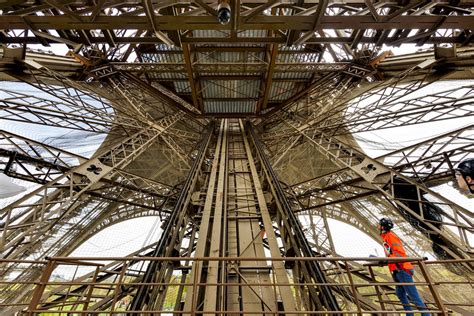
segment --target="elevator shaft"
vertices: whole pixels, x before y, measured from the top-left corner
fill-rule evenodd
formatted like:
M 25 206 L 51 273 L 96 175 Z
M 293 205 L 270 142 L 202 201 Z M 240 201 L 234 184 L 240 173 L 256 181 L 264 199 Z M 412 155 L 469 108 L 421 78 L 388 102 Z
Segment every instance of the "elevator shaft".
M 205 201 L 201 212 L 197 214 L 195 220 L 200 222 L 199 234 L 194 257 L 233 257 L 252 258 L 281 257 L 281 253 L 274 230 L 252 154 L 245 134 L 244 127 L 239 121 L 223 120 L 220 125 L 213 161 L 205 194 Z M 222 287 L 211 285 L 188 290 L 184 310 L 190 310 L 194 307 L 203 311 L 217 310 L 259 312 L 277 311 L 279 307 L 287 311 L 296 310 L 294 297 L 289 286 L 283 286 L 276 289 L 268 285 L 274 277 L 278 283 L 289 284 L 289 278 L 282 261 L 273 261 L 270 265 L 265 261 L 242 261 L 233 263 L 220 261 L 194 263 L 189 279 L 208 284 L 229 283 L 236 283 L 235 286 Z M 241 284 L 253 284 L 247 286 Z
M 215 315 L 219 313 L 234 315 L 248 314 L 261 315 L 283 312 L 287 315 L 294 315 L 303 310 L 339 310 L 336 299 L 326 285 L 324 272 L 317 263 L 291 261 L 294 255 L 309 257 L 315 256 L 302 231 L 300 223 L 288 205 L 281 188 L 275 185 L 278 181 L 250 125 L 245 125 L 243 121 L 223 119 L 213 130 L 209 129 L 203 140 L 180 196 L 164 228 L 164 232 L 152 256 L 159 257 L 180 257 L 180 262 L 161 263 L 157 261 L 151 262 L 137 281 L 143 284 L 126 292 L 135 294 L 128 310 L 157 310 L 170 307 L 170 297 L 174 304 L 173 311 L 181 311 L 183 315 Z M 180 285 L 165 287 L 159 284 L 173 283 L 176 278 L 180 278 Z

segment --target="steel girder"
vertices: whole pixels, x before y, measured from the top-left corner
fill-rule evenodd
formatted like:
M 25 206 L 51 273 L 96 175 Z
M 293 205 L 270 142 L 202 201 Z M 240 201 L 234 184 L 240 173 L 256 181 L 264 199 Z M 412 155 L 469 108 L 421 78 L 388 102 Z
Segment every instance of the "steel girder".
M 138 187 L 151 184 L 140 177 L 122 173 L 120 169 L 128 165 L 155 142 L 160 134 L 154 129 L 146 129 L 125 139 L 120 143 L 96 155 L 29 193 L 1 210 L 2 225 L 2 252 L 5 258 L 16 258 L 41 257 L 52 254 L 68 253 L 73 250 L 71 244 L 77 246 L 81 235 L 87 236 L 91 229 L 90 223 L 96 221 L 92 228 L 97 225 L 96 217 L 100 214 L 104 215 L 104 210 L 114 208 L 110 201 L 120 202 L 122 198 L 133 203 L 133 192 L 106 182 L 109 180 L 122 182 L 127 186 L 134 185 Z M 140 195 L 135 197 L 140 205 L 149 201 L 151 206 L 157 208 L 157 203 L 162 207 L 166 199 L 161 198 L 157 200 L 143 191 Z M 7 300 L 14 302 L 22 299 L 29 292 L 29 286 L 25 284 L 14 291 L 9 291 Z M 164 130 L 178 121 L 183 114 L 177 113 L 158 122 Z M 18 276 L 16 280 L 27 280 L 36 279 L 38 271 L 32 269 L 26 269 Z M 170 189 L 157 184 L 156 188 L 161 193 L 167 195 Z M 2 267 L 4 275 L 8 275 L 15 266 Z M 28 149 L 36 147 L 29 145 Z M 8 139 L 11 144 L 11 135 Z
M 170 108 L 169 105 L 173 105 L 177 108 L 188 113 L 199 114 L 201 113 L 185 100 L 179 97 L 174 93 L 165 87 L 157 83 L 149 84 L 138 77 L 124 71 L 113 62 L 105 66 L 99 66 L 89 70 L 90 79 L 96 78 L 97 79 L 108 79 L 109 82 L 114 82 L 115 85 L 121 85 L 130 88 L 125 90 L 130 96 L 134 91 L 132 90 L 142 90 L 150 94 L 166 103 L 167 107 L 162 107 L 161 109 L 162 113 L 166 113 L 166 111 L 172 111 L 173 107 Z M 135 95 L 133 98 L 143 98 L 143 97 Z M 119 82 L 116 82 L 118 78 Z M 133 87 L 134 89 L 129 89 Z
M 80 156 L 52 146 L 30 139 L 4 131 L 0 131 L 0 158 L 1 156 L 0 171 L 11 177 L 43 185 L 68 172 L 82 163 L 88 161 L 87 157 Z M 95 198 L 101 198 L 106 200 L 119 202 L 126 205 L 137 206 L 147 209 L 154 209 L 157 204 L 157 199 L 169 198 L 173 193 L 173 187 L 166 184 L 132 174 L 123 170 L 117 169 L 117 176 L 113 179 L 109 179 L 103 178 L 99 180 L 104 186 L 85 192 Z M 107 192 L 112 187 L 122 191 L 114 197 Z M 119 197 L 127 191 L 133 194 L 126 199 Z
M 204 79 L 219 78 L 212 73 L 229 73 L 223 78 L 230 77 L 230 73 L 240 73 L 244 72 L 255 73 L 266 73 L 269 69 L 267 61 L 248 63 L 250 62 L 214 63 L 198 61 L 194 61 L 192 66 L 193 70 L 203 74 Z M 285 63 L 278 61 L 271 69 L 278 72 L 293 72 L 314 73 L 319 72 L 324 73 L 338 71 L 343 71 L 355 73 L 358 71 L 360 76 L 370 73 L 371 70 L 362 66 L 346 62 L 330 63 Z M 184 63 L 158 63 L 160 64 L 112 62 L 113 67 L 124 72 L 135 72 L 140 71 L 152 73 L 155 72 L 180 73 L 185 72 L 187 65 Z M 252 75 L 242 75 L 242 78 L 253 78 Z M 287 53 L 287 51 L 281 50 L 277 53 L 282 54 Z M 176 76 L 175 80 L 185 80 Z M 282 79 L 275 78 L 277 81 Z M 309 54 L 303 52 L 300 54 Z M 210 53 L 213 50 L 209 49 Z
M 3 97 L 0 103 L 0 115 L 4 119 L 26 123 L 30 123 L 48 126 L 75 129 L 83 131 L 98 133 L 108 133 L 110 130 L 110 117 L 98 117 L 79 114 L 76 110 L 67 111 L 63 103 L 52 101 L 23 93 L 20 93 L 9 90 L 2 89 L 0 93 Z
M 23 106 L 19 111 L 16 105 L 10 103 L 4 107 L 4 111 L 9 114 L 6 119 L 88 131 L 95 132 L 103 132 L 110 128 L 111 133 L 127 134 L 142 128 L 147 125 L 161 132 L 160 127 L 155 121 L 176 111 L 176 107 L 172 107 L 168 105 L 179 102 L 170 93 L 151 87 L 132 75 L 108 72 L 105 83 L 100 85 L 75 82 L 59 73 L 32 61 L 26 61 L 31 76 L 17 75 L 17 78 L 50 95 L 58 101 L 38 100 L 30 96 L 21 100 L 21 104 L 30 102 L 46 104 L 36 111 L 29 107 Z M 189 159 L 185 150 L 181 148 L 182 144 L 194 144 L 199 137 L 198 133 L 202 127 L 201 123 L 193 124 L 188 123 L 186 128 L 173 128 L 160 135 L 163 141 L 172 151 L 171 157 L 177 157 L 184 166 L 177 166 L 178 170 L 189 168 Z M 52 117 L 57 108 L 65 109 L 68 113 L 62 116 Z M 176 142 L 177 138 L 181 139 L 181 145 Z M 86 117 L 90 121 L 85 121 L 82 117 Z M 21 111 L 29 113 L 25 116 Z M 105 102 L 104 97 L 110 101 Z
M 121 203 L 111 203 L 106 207 L 92 220 L 83 227 L 82 234 L 74 239 L 71 239 L 69 244 L 63 248 L 62 255 L 66 255 L 80 244 L 101 230 L 123 220 L 127 220 L 136 216 L 161 216 L 163 211 L 166 215 L 164 219 L 170 229 L 177 227 L 174 218 L 182 222 L 187 219 L 183 210 L 187 208 L 180 202 L 173 198 L 173 201 L 168 201 L 170 204 L 167 211 L 162 209 L 164 202 L 159 206 L 158 205 L 153 209 L 148 209 L 141 207 L 121 205 Z M 103 308 L 112 302 L 114 295 L 103 297 L 100 301 L 90 308 L 94 309 L 99 309 Z M 182 200 L 182 196 L 188 196 L 188 201 L 193 188 L 184 189 L 180 187 L 181 196 L 178 200 Z M 118 296 L 126 295 L 137 289 L 137 285 L 123 290 Z M 155 254 L 157 250 L 157 245 L 153 245 L 147 248 L 152 249 L 146 254 L 150 256 Z M 135 275 L 126 273 L 126 274 L 137 278 L 136 282 L 143 282 L 144 274 Z M 106 272 L 96 279 L 106 281 L 110 276 L 110 272 Z M 190 179 L 195 183 L 199 177 L 195 173 L 191 173 Z M 147 291 L 153 292 L 151 287 L 139 287 L 139 291 Z M 51 302 L 51 306 L 62 303 L 59 296 L 55 301 Z M 203 158 L 199 159 L 195 159 L 194 165 L 203 163 Z M 186 231 L 179 229 L 179 240 L 183 240 L 182 232 Z M 171 236 L 168 234 L 163 234 L 163 240 L 168 240 Z M 204 138 L 202 144 L 205 145 L 208 143 L 208 138 Z M 175 249 L 176 245 L 167 247 L 168 250 Z M 160 245 L 168 245 L 166 241 L 161 241 Z M 177 242 L 176 238 L 172 238 L 172 242 Z M 211 127 L 206 134 L 210 135 Z M 143 271 L 147 276 L 151 273 L 147 272 Z M 162 268 L 167 269 L 167 264 Z M 143 299 L 144 296 L 137 295 Z M 189 246 L 192 247 L 192 241 Z M 80 291 L 80 288 L 74 291 Z M 188 252 L 192 251 L 188 248 Z
M 102 96 L 91 91 L 93 87 L 82 82 L 75 81 L 32 60 L 25 60 L 25 73 L 17 72 L 9 74 L 15 78 L 28 84 L 32 89 L 26 93 L 19 93 L 6 88 L 2 94 L 2 110 L 5 114 L 3 119 L 50 126 L 81 130 L 96 133 L 118 132 L 114 126 L 133 132 L 146 126 L 138 120 L 133 115 L 114 108 L 107 99 L 108 96 Z
M 41 240 L 47 236 L 46 231 L 64 221 L 64 219 L 74 215 L 74 209 L 82 204 L 81 195 L 90 189 L 104 177 L 113 178 L 120 175 L 113 173 L 118 169 L 124 167 L 136 158 L 146 149 L 151 146 L 160 133 L 154 130 L 146 129 L 126 139 L 120 144 L 103 153 L 96 154 L 93 158 L 81 164 L 77 167 L 28 194 L 16 202 L 8 206 L 2 210 L 2 217 L 5 221 L 2 236 L 2 252 L 10 257 L 24 256 L 25 253 L 32 253 L 21 249 L 25 247 L 29 249 L 34 245 L 39 245 Z M 183 114 L 177 113 L 176 115 L 168 117 L 158 123 L 163 131 L 181 118 Z M 11 221 L 19 211 L 26 215 L 22 222 Z M 31 239 L 30 244 L 21 246 L 23 241 L 27 236 Z M 18 225 L 24 229 L 12 229 Z M 33 201 L 38 201 L 32 205 L 28 205 Z
M 153 126 L 153 121 L 163 116 L 172 114 L 178 110 L 196 114 L 195 109 L 189 104 L 168 89 L 156 83 L 150 85 L 134 75 L 119 72 L 109 66 L 96 67 L 85 75 L 84 73 L 75 73 L 78 78 L 68 77 L 68 73 L 53 70 L 61 61 L 56 57 L 48 59 L 41 55 L 35 58 L 25 58 L 23 62 L 15 61 L 14 65 L 22 70 L 6 72 L 11 76 L 32 86 L 31 92 L 25 93 L 14 92 L 5 87 L 2 93 L 3 99 L 2 109 L 7 114 L 4 119 L 9 119 L 32 123 L 96 132 L 109 132 L 112 125 L 135 130 L 142 128 L 148 124 Z M 188 137 L 192 136 L 196 142 L 204 125 L 196 120 L 191 120 L 186 124 L 187 128 L 173 135 L 180 137 L 184 134 Z M 124 105 L 123 99 L 129 103 Z M 99 82 L 93 81 L 96 78 Z M 29 113 L 24 115 L 20 113 Z
M 226 115 L 239 113 L 260 115 L 265 110 L 281 105 L 284 101 L 300 92 L 306 93 L 306 88 L 324 71 L 338 69 L 361 79 L 373 72 L 373 66 L 383 58 L 375 58 L 382 44 L 398 46 L 403 43 L 455 43 L 467 46 L 472 40 L 472 23 L 470 17 L 473 5 L 472 1 L 462 1 L 456 4 L 446 1 L 428 4 L 423 1 L 414 1 L 407 4 L 402 1 L 389 1 L 373 4 L 369 1 L 322 1 L 235 1 L 232 23 L 220 25 L 216 19 L 216 3 L 205 1 L 176 1 L 168 3 L 149 1 L 104 2 L 98 4 L 88 1 L 21 3 L 14 1 L 2 4 L 2 21 L 5 25 L 1 40 L 8 45 L 40 43 L 46 45 L 53 43 L 65 44 L 77 53 L 82 50 L 85 57 L 72 53 L 88 67 L 102 66 L 101 59 L 114 63 L 116 67 L 142 75 L 149 81 L 164 86 L 171 73 L 179 79 L 189 79 L 181 85 L 174 85 L 174 93 L 191 105 L 190 111 Z M 238 85 L 237 94 L 245 94 L 246 78 L 237 79 L 234 75 L 245 76 L 258 76 L 252 80 L 259 81 L 261 92 L 255 91 L 246 96 L 247 102 L 262 95 L 264 102 L 254 102 L 242 108 L 235 105 L 242 101 L 238 96 L 214 97 L 203 95 L 217 87 L 221 76 L 233 77 L 231 85 Z M 218 109 L 217 101 L 228 101 L 231 110 Z M 298 73 L 298 78 L 290 76 L 286 84 L 281 84 L 280 77 L 287 78 L 286 73 Z M 133 52 L 137 56 L 131 69 L 125 62 L 130 61 Z M 240 51 L 243 56 L 230 56 L 228 52 Z M 350 61 L 348 71 L 341 65 Z M 273 47 L 271 55 L 266 53 L 269 46 Z M 280 95 L 280 90 L 286 90 L 286 94 Z M 295 46 L 289 49 L 282 45 Z M 210 54 L 201 54 L 207 50 Z
M 343 43 L 364 42 L 378 43 L 382 42 L 436 42 L 445 41 L 465 43 L 474 25 L 469 16 L 472 11 L 473 3 L 469 1 L 458 2 L 457 6 L 445 1 L 440 1 L 427 6 L 425 1 L 417 1 L 404 5 L 394 1 L 380 2 L 375 5 L 362 1 L 356 1 L 349 4 L 329 0 L 324 7 L 311 1 L 305 1 L 300 7 L 296 1 L 272 1 L 269 6 L 266 2 L 242 0 L 239 12 L 234 12 L 237 20 L 227 25 L 220 25 L 215 16 L 215 3 L 180 1 L 170 3 L 130 1 L 117 4 L 106 1 L 98 5 L 89 1 L 67 1 L 61 4 L 45 3 L 31 4 L 8 1 L 1 6 L 4 16 L 0 25 L 1 29 L 31 30 L 31 34 L 23 39 L 3 35 L 3 40 L 11 42 L 26 41 L 45 44 L 53 42 L 66 43 L 70 45 L 103 42 L 113 46 L 124 42 L 180 44 L 171 40 L 169 31 L 200 30 L 217 30 L 222 31 L 245 30 L 282 30 L 280 37 L 246 37 L 247 41 L 261 42 L 266 40 L 285 43 L 290 31 L 305 32 L 299 41 L 326 43 L 313 35 L 314 31 L 326 29 L 347 29 L 358 30 L 373 29 L 372 34 L 365 36 L 350 32 L 341 34 L 335 40 Z M 138 37 L 127 35 L 123 37 L 117 36 L 118 30 L 143 30 L 151 28 L 152 31 Z M 180 42 L 211 42 L 212 38 L 198 38 L 181 33 Z M 462 30 L 456 34 L 448 32 L 437 34 L 437 28 Z M 420 29 L 415 34 L 408 36 L 403 30 L 409 29 Z M 178 15 L 166 14 L 168 8 L 174 6 Z M 392 29 L 399 31 L 389 36 L 380 31 Z M 58 36 L 46 31 L 52 29 L 61 30 Z M 94 30 L 102 30 L 101 34 L 95 34 Z
M 166 221 L 166 225 L 162 234 L 160 240 L 153 251 L 152 256 L 161 256 L 168 257 L 173 256 L 176 247 L 180 245 L 183 237 L 180 233 L 188 224 L 188 218 L 187 213 L 192 193 L 196 190 L 196 186 L 199 176 L 203 170 L 204 164 L 214 127 L 214 124 L 210 123 L 200 143 L 198 152 L 195 160 L 185 182 L 169 216 Z M 131 303 L 131 309 L 137 309 L 142 310 L 145 306 L 153 308 L 157 302 L 152 300 L 150 296 L 161 296 L 153 292 L 162 292 L 155 287 L 148 285 L 143 285 L 138 288 Z M 172 265 L 162 264 L 155 262 L 150 264 L 144 272 L 142 281 L 145 283 L 156 282 L 156 280 L 169 279 L 173 270 Z M 162 302 L 164 298 L 158 298 L 158 301 Z M 165 272 L 168 270 L 172 272 Z
M 278 179 L 272 168 L 268 159 L 265 155 L 260 141 L 257 137 L 253 128 L 250 124 L 247 124 L 247 129 L 252 141 L 261 164 L 267 182 L 278 206 L 279 217 L 284 224 L 281 228 L 283 239 L 287 240 L 289 245 L 284 245 L 293 249 L 296 256 L 315 257 L 316 255 L 309 244 L 308 240 L 304 234 L 301 224 L 291 208 L 289 203 Z M 311 278 L 315 279 L 317 283 L 326 283 L 327 279 L 321 266 L 316 261 L 312 264 L 302 265 L 303 275 L 308 283 L 312 282 Z M 323 286 L 319 290 L 322 304 L 327 310 L 336 311 L 341 310 L 334 294 L 330 288 Z M 294 234 L 294 238 L 290 237 Z
M 325 214 L 329 217 L 340 220 L 356 227 L 378 240 L 375 224 L 378 216 L 373 214 L 373 210 L 366 209 L 365 203 L 379 193 L 379 191 L 367 185 L 362 177 L 346 178 L 347 169 L 341 169 L 331 173 L 322 175 L 312 179 L 307 179 L 302 182 L 293 184 L 290 191 L 292 198 L 300 204 L 293 206 L 299 212 L 306 213 Z M 418 182 L 431 187 L 447 181 L 453 178 L 453 166 L 467 157 L 472 153 L 474 136 L 473 126 L 471 125 L 386 154 L 377 159 L 398 172 Z M 398 225 L 402 226 L 405 232 L 413 238 L 415 234 L 408 233 L 411 229 L 402 223 L 405 219 L 398 219 Z M 415 244 L 426 244 L 426 241 L 419 239 Z M 380 199 L 375 203 L 383 203 Z M 352 205 L 357 205 L 354 210 Z M 337 214 L 342 212 L 342 216 Z
M 107 78 L 111 85 L 104 83 L 88 83 L 74 81 L 62 74 L 40 64 L 34 60 L 25 60 L 26 74 L 16 72 L 11 74 L 33 87 L 31 91 L 23 94 L 7 91 L 4 102 L 9 103 L 4 107 L 6 115 L 4 119 L 93 132 L 104 132 L 109 130 L 109 134 L 128 135 L 142 129 L 148 125 L 158 131 L 164 145 L 162 151 L 174 165 L 177 170 L 187 170 L 189 163 L 189 158 L 187 154 L 195 144 L 202 128 L 202 124 L 191 119 L 182 122 L 177 121 L 174 127 L 169 128 L 163 134 L 160 126 L 156 124 L 156 120 L 174 113 L 177 108 L 169 105 L 177 102 L 170 95 L 147 85 L 131 75 L 124 75 L 116 74 Z M 116 98 L 122 96 L 127 102 Z
M 363 90 L 351 94 L 350 89 L 357 89 L 358 83 L 351 83 L 350 79 L 344 82 L 340 80 L 332 81 L 330 77 L 324 82 L 328 85 L 309 98 L 288 104 L 282 109 L 286 114 L 270 115 L 268 119 L 261 121 L 260 126 L 265 130 L 264 141 L 280 146 L 281 140 L 300 135 L 299 133 L 314 126 L 330 135 L 344 135 L 436 121 L 449 120 L 474 115 L 472 101 L 474 92 L 470 83 L 452 88 L 444 89 L 428 94 L 426 99 L 421 99 L 416 95 L 417 91 L 443 79 L 446 75 L 432 75 L 426 70 L 427 61 L 412 67 L 392 78 L 376 84 L 367 91 Z M 281 127 L 283 120 L 297 120 L 298 132 L 288 127 Z M 282 148 L 277 150 L 283 154 L 288 152 L 288 148 Z M 428 68 L 433 68 L 434 59 Z M 281 160 L 280 155 L 276 159 Z
M 1 150 L 2 156 L 2 171 L 6 174 L 13 177 L 36 183 L 43 184 L 62 174 L 78 164 L 87 160 L 86 158 L 76 154 L 18 135 L 1 130 L 0 133 L 0 142 L 2 146 Z M 29 164 L 35 168 L 29 168 L 25 166 Z
M 394 151 L 374 159 L 381 161 L 385 164 L 409 177 L 426 184 L 432 186 L 449 179 L 453 179 L 453 166 L 460 161 L 468 157 L 473 148 L 474 125 L 469 125 L 458 129 Z M 297 188 L 301 185 L 308 182 L 317 181 L 321 178 L 331 176 L 328 174 L 315 178 L 306 180 L 300 183 L 293 184 L 292 188 Z M 355 190 L 361 179 L 346 182 L 346 185 L 354 185 Z M 313 190 L 330 190 L 335 188 L 330 186 L 323 186 Z M 312 191 L 306 191 L 301 196 L 303 197 Z M 376 191 L 366 190 L 369 194 Z M 348 194 L 354 190 L 347 190 Z M 338 203 L 335 201 L 329 204 Z M 363 195 L 363 192 L 358 193 Z
M 340 97 L 340 90 L 325 94 L 324 90 L 320 93 L 321 97 L 317 102 L 307 106 L 308 101 L 303 101 L 303 106 L 298 104 L 287 107 L 286 114 L 278 113 L 278 118 L 272 117 L 267 121 L 262 121 L 261 126 L 264 130 L 269 127 L 269 131 L 262 134 L 269 149 L 276 153 L 273 162 L 280 163 L 286 155 L 302 148 L 321 133 L 332 136 L 337 135 L 343 136 L 362 131 L 375 130 L 439 120 L 443 120 L 472 115 L 472 91 L 470 86 L 448 89 L 430 94 L 428 99 L 433 102 L 429 105 L 412 94 L 422 87 L 429 87 L 437 78 L 428 76 L 429 72 L 413 67 L 398 76 L 378 85 L 378 87 L 367 92 L 362 91 L 358 97 L 354 97 L 354 93 Z M 394 152 L 394 158 L 389 154 L 379 158 L 393 168 L 417 182 L 434 185 L 451 178 L 453 165 L 469 155 L 472 150 L 470 141 L 472 128 L 469 126 Z M 364 184 L 361 178 L 346 175 L 348 168 L 318 177 L 322 182 L 310 180 L 294 184 L 294 189 L 303 186 L 309 195 L 302 194 L 301 198 L 306 208 L 317 209 L 347 201 L 363 199 L 377 192 L 376 188 Z M 332 146 L 329 142 L 325 149 L 320 146 L 316 146 L 325 157 Z M 350 158 L 352 152 L 341 147 L 341 157 Z M 465 230 L 468 235 L 473 233 L 469 223 Z M 330 193 L 322 193 L 327 190 L 339 193 L 335 196 Z M 357 100 L 365 100 L 359 109 Z M 416 80 L 405 80 L 413 76 Z M 468 213 L 468 224 L 472 219 Z M 358 158 L 358 164 L 365 158 Z M 313 139 L 308 142 L 308 134 Z M 348 99 L 356 100 L 348 103 Z M 339 162 L 335 158 L 329 160 Z M 282 128 L 281 124 L 288 125 Z M 303 135 L 306 140 L 302 140 Z
M 353 180 L 355 176 L 363 179 L 363 185 L 368 189 L 377 190 L 397 207 L 395 209 L 425 223 L 429 232 L 438 236 L 448 244 L 446 250 L 451 256 L 461 258 L 468 258 L 472 252 L 472 246 L 469 240 L 473 230 L 473 213 L 434 192 L 416 179 L 409 177 L 398 171 L 366 155 L 341 141 L 335 137 L 327 135 L 317 129 L 306 131 L 301 132 L 311 145 L 338 165 L 347 168 L 344 172 L 331 176 L 333 183 L 341 184 Z M 423 213 L 417 214 L 415 210 L 409 208 L 406 203 L 410 200 L 397 197 L 396 192 L 397 179 L 407 184 L 415 186 L 418 193 L 418 198 L 416 202 L 420 208 L 429 203 L 440 206 L 443 217 L 439 222 L 445 225 L 454 227 L 457 231 L 456 235 L 446 230 L 441 230 L 433 223 L 424 219 Z M 435 201 L 422 200 L 423 195 L 434 197 Z M 288 122 L 289 126 L 297 127 Z

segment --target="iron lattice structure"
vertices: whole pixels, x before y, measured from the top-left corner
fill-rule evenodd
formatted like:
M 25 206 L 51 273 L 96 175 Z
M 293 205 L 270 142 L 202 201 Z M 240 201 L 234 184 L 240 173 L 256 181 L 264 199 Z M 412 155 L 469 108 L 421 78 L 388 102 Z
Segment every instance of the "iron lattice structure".
M 2 288 L 0 310 L 7 314 L 65 310 L 84 313 L 155 312 L 165 310 L 183 314 L 272 314 L 325 313 L 397 311 L 387 275 L 355 260 L 339 259 L 327 219 L 342 220 L 378 240 L 377 221 L 380 216 L 392 217 L 430 287 L 421 293 L 433 309 L 444 315 L 450 311 L 467 314 L 472 288 L 455 291 L 434 283 L 420 257 L 428 255 L 441 261 L 434 277 L 466 278 L 472 274 L 473 212 L 443 196 L 435 188 L 454 179 L 454 166 L 474 153 L 474 125 L 458 125 L 459 119 L 473 117 L 474 1 L 319 1 L 309 0 L 79 1 L 3 1 L 0 5 L 0 122 L 19 122 L 20 126 L 37 126 L 38 130 L 59 131 L 51 140 L 0 130 L 0 170 L 7 176 L 37 184 L 34 188 L 0 210 Z M 87 265 L 91 263 L 66 257 L 100 231 L 122 221 L 143 216 L 159 216 L 162 221 L 162 238 L 142 249 L 63 284 L 55 284 L 50 276 L 58 264 Z M 377 158 L 366 154 L 356 141 L 362 133 L 416 128 L 426 123 L 455 122 L 449 131 L 406 146 L 394 146 Z M 98 135 L 104 139 L 97 151 L 87 156 L 70 149 L 72 144 L 86 143 Z M 423 50 L 397 56 L 388 49 L 414 43 Z M 218 17 L 223 6 L 230 11 L 230 23 L 220 25 Z M 379 280 L 384 282 L 372 295 L 361 288 Z M 58 45 L 69 50 L 64 57 L 52 52 Z

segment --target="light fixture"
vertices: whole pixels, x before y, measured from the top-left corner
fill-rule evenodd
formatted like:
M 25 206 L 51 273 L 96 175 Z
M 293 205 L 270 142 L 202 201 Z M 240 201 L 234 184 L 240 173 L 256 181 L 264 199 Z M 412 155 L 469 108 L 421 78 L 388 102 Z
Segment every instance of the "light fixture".
M 217 9 L 218 15 L 218 19 L 220 23 L 224 25 L 229 23 L 231 18 L 231 8 L 229 3 L 228 1 L 230 0 L 220 0 L 218 6 L 218 11 Z

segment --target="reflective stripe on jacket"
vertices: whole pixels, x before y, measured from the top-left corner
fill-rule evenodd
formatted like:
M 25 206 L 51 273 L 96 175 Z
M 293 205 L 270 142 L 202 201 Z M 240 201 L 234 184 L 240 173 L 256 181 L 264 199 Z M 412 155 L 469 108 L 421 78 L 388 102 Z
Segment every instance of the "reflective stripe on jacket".
M 385 252 L 387 257 L 407 257 L 405 249 L 404 249 L 401 241 L 395 233 L 391 232 L 382 233 L 381 236 L 383 240 L 383 244 Z M 388 266 L 390 271 L 398 270 L 402 270 L 409 271 L 414 269 L 410 262 L 401 262 L 399 263 L 389 263 Z

